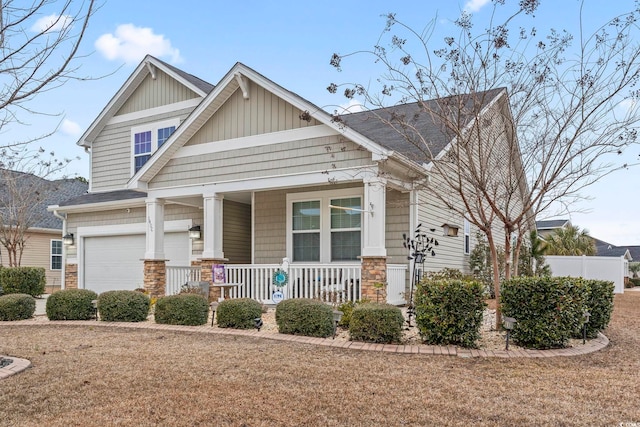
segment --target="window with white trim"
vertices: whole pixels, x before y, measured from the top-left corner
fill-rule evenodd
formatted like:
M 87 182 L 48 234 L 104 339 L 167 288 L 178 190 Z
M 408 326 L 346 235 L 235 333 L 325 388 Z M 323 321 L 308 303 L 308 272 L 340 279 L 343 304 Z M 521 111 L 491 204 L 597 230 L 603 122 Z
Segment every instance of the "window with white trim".
M 169 120 L 135 127 L 131 129 L 132 139 L 132 174 L 138 172 L 150 158 L 152 154 L 166 142 L 176 129 L 179 123 L 179 119 Z
M 463 227 L 464 231 L 464 254 L 469 256 L 470 252 L 470 223 L 468 219 L 464 218 L 464 223 Z
M 50 242 L 50 270 L 62 270 L 62 253 L 63 247 L 62 240 L 56 240 L 52 239 Z
M 349 189 L 330 192 L 304 193 L 287 194 L 288 208 L 288 224 L 289 236 L 287 240 L 287 251 L 293 262 L 357 262 L 362 250 L 362 189 Z

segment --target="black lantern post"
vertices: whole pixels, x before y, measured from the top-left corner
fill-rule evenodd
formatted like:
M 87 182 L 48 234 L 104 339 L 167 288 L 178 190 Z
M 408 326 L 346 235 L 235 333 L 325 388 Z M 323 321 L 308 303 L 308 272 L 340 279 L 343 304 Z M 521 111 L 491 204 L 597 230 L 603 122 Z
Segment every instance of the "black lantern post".
M 403 247 L 409 251 L 408 259 L 413 262 L 412 271 L 410 279 L 410 285 L 409 302 L 407 310 L 408 317 L 407 321 L 409 328 L 411 325 L 411 318 L 416 316 L 416 312 L 414 302 L 414 288 L 421 278 L 421 273 L 424 269 L 423 265 L 428 255 L 435 256 L 435 252 L 434 247 L 439 245 L 438 241 L 433 237 L 427 237 L 426 233 L 421 232 L 422 224 L 419 224 L 415 230 L 413 239 L 403 233 Z M 436 229 L 430 229 L 432 233 Z M 420 265 L 420 270 L 416 267 Z
M 584 321 L 583 324 L 583 345 L 586 344 L 587 326 L 588 323 L 590 318 L 590 312 L 588 311 L 584 311 L 583 314 Z
M 503 326 L 506 331 L 506 351 L 510 350 L 509 349 L 509 344 L 510 334 L 514 327 L 516 322 L 517 322 L 515 318 L 506 316 L 504 317 L 503 318 Z

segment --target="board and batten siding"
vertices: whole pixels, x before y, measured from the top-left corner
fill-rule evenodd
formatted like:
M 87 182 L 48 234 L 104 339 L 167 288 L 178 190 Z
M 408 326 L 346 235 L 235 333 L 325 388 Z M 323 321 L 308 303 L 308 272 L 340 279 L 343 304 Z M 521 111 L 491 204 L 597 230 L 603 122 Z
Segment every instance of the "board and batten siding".
M 106 125 L 92 144 L 91 160 L 92 164 L 90 181 L 92 191 L 104 191 L 122 189 L 132 175 L 132 151 L 131 128 L 142 125 L 154 123 L 178 117 L 181 123 L 193 109 L 187 108 L 178 111 L 155 115 L 136 120 L 110 124 Z
M 182 185 L 195 185 L 215 182 L 303 173 L 316 171 L 320 172 L 335 169 L 354 167 L 365 168 L 373 164 L 369 151 L 359 149 L 358 145 L 337 135 L 260 146 L 187 157 L 171 159 L 164 167 L 148 184 L 151 189 L 170 187 L 178 183 Z M 217 142 L 231 146 L 234 140 Z
M 215 113 L 193 136 L 186 145 L 193 145 L 276 132 L 319 125 L 315 118 L 308 121 L 300 119 L 301 110 L 270 92 L 250 81 L 249 94 L 250 98 L 245 101 L 240 90 L 236 90 Z
M 117 111 L 116 116 L 145 110 L 175 103 L 199 97 L 199 95 L 161 70 L 156 68 L 155 72 L 156 76 L 154 80 L 150 73 L 135 90 L 133 94 L 129 97 L 122 107 Z

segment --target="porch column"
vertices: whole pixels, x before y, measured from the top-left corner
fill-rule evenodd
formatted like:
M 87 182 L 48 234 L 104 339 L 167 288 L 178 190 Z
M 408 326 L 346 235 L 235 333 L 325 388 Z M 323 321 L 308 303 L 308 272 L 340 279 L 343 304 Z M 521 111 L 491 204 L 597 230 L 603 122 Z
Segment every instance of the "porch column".
M 204 195 L 204 247 L 202 255 L 202 259 L 224 259 L 223 246 L 223 196 L 219 194 Z
M 363 214 L 363 242 L 362 257 L 386 257 L 385 233 L 386 211 L 386 180 L 376 177 L 364 180 L 364 203 L 363 210 L 372 212 Z
M 361 297 L 376 302 L 378 295 L 381 302 L 386 302 L 386 288 L 379 289 L 376 285 L 377 283 L 386 284 L 387 280 L 386 267 L 386 249 L 385 234 L 386 212 L 386 180 L 377 176 L 364 180 L 364 210 L 373 212 L 363 214 L 363 245 L 361 259 L 361 293 Z
M 144 288 L 148 291 L 151 296 L 164 296 L 166 283 L 166 270 L 164 248 L 164 200 L 156 199 L 146 199 L 146 248 L 144 258 Z

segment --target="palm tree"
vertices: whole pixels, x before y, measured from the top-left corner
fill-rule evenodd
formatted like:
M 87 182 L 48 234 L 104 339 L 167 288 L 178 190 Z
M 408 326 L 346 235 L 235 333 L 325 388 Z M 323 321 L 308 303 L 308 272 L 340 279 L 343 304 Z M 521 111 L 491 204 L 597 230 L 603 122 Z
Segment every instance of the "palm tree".
M 596 251 L 595 242 L 586 229 L 581 230 L 576 226 L 567 226 L 569 227 L 559 228 L 546 238 L 546 244 L 545 255 L 562 255 L 566 256 L 579 255 L 595 255 Z

